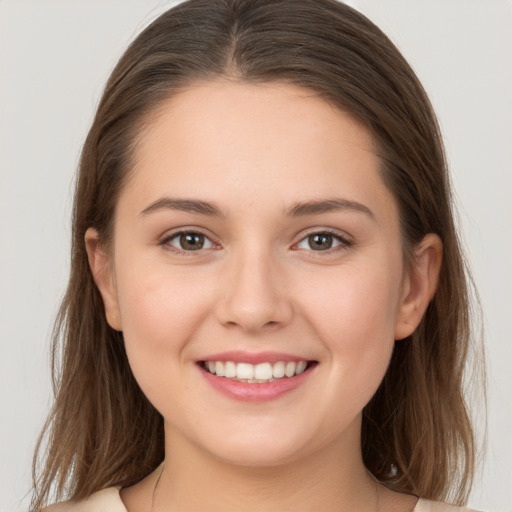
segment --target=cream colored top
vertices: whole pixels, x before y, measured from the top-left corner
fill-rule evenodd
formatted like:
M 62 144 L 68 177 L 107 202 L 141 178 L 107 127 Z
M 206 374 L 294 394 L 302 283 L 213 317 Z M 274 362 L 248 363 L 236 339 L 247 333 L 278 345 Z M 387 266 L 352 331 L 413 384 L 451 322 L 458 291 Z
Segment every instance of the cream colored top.
M 53 505 L 46 509 L 45 512 L 127 512 L 127 511 L 120 497 L 119 489 L 115 487 L 110 487 L 97 492 L 86 499 L 75 502 L 64 502 Z M 411 512 L 478 512 L 465 507 L 458 507 L 442 503 L 419 499 L 413 511 Z

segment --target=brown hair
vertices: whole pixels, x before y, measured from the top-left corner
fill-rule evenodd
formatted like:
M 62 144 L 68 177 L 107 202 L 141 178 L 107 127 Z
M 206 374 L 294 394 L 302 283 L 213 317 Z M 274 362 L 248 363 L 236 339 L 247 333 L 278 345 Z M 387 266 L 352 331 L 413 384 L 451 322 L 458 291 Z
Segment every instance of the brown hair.
M 203 80 L 225 77 L 245 82 L 288 82 L 311 90 L 361 121 L 373 133 L 382 161 L 382 174 L 399 207 L 405 258 L 410 260 L 414 246 L 428 233 L 437 233 L 443 241 L 444 255 L 438 290 L 415 334 L 396 343 L 389 369 L 379 389 L 363 412 L 362 443 L 364 462 L 375 477 L 393 489 L 431 499 L 448 499 L 463 504 L 470 489 L 474 464 L 473 434 L 463 395 L 463 375 L 469 343 L 469 307 L 467 275 L 454 225 L 449 180 L 443 147 L 435 115 L 420 82 L 397 49 L 377 27 L 357 11 L 334 0 L 191 0 L 169 10 L 142 32 L 129 47 L 110 76 L 82 152 L 74 202 L 71 277 L 55 328 L 53 352 L 55 402 L 38 446 L 39 453 L 45 445 L 45 465 L 39 475 L 39 458 L 34 458 L 34 510 L 39 510 L 55 487 L 57 494 L 79 499 L 109 485 L 131 485 L 150 473 L 164 458 L 162 418 L 141 392 L 129 368 L 122 336 L 107 325 L 102 300 L 89 269 L 83 236 L 89 227 L 98 229 L 102 243 L 109 244 L 117 199 L 130 169 L 138 134 L 159 104 L 179 90 Z

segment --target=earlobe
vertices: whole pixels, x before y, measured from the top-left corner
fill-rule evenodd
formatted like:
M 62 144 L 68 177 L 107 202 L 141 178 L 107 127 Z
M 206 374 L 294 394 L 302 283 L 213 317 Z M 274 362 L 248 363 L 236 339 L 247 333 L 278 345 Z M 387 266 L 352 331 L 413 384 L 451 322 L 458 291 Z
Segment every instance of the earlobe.
M 102 297 L 105 309 L 105 313 L 107 321 L 112 328 L 121 332 L 122 327 L 115 286 L 110 257 L 100 243 L 98 232 L 93 228 L 89 228 L 85 235 L 85 242 L 89 264 L 95 283 L 99 290 Z
M 420 323 L 426 310 L 436 291 L 441 267 L 443 249 L 441 240 L 438 235 L 431 233 L 426 235 L 416 249 L 414 258 L 408 275 L 404 283 L 404 291 L 395 328 L 395 339 L 399 340 L 411 335 Z

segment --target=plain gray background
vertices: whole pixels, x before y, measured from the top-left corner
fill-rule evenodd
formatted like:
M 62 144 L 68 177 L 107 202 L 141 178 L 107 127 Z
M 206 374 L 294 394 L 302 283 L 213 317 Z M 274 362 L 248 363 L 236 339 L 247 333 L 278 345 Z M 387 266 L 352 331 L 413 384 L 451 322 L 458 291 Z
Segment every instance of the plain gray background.
M 79 152 L 105 80 L 129 40 L 173 2 L 153 0 L 68 1 L 64 0 L 0 0 L 0 366 L 0 512 L 20 512 L 28 510 L 31 459 L 35 441 L 50 403 L 51 391 L 48 363 L 49 332 L 67 280 L 72 183 Z M 488 449 L 469 504 L 488 511 L 512 511 L 512 339 L 512 268 L 512 2 L 505 0 L 356 0 L 349 2 L 375 21 L 396 43 L 419 75 L 436 109 L 443 130 L 459 204 L 462 231 L 484 308 L 489 374 L 489 404 Z M 473 414 L 481 418 L 484 411 L 478 407 Z

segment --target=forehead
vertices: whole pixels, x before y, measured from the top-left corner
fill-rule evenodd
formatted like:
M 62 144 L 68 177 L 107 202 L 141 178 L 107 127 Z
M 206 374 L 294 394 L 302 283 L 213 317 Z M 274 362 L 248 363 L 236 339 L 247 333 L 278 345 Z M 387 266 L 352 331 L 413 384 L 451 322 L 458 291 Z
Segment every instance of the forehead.
M 137 198 L 154 199 L 159 195 L 202 197 L 216 201 L 232 200 L 235 196 L 243 201 L 252 200 L 259 194 L 273 195 L 274 200 L 283 203 L 302 200 L 307 193 L 311 198 L 333 196 L 333 190 L 349 199 L 372 200 L 372 196 L 381 196 L 385 188 L 380 177 L 380 162 L 375 153 L 375 144 L 369 131 L 352 117 L 329 104 L 312 91 L 295 86 L 281 83 L 251 84 L 218 80 L 188 88 L 162 103 L 148 120 L 137 144 L 133 173 L 127 188 L 135 189 Z
M 374 142 L 369 131 L 351 116 L 330 104 L 314 91 L 282 82 L 255 84 L 218 79 L 214 81 L 201 83 L 185 89 L 160 104 L 151 115 L 141 136 L 142 146 L 139 155 L 143 156 L 145 147 L 153 144 L 168 143 L 173 139 L 176 143 L 184 142 L 184 138 L 191 142 L 190 136 L 196 134 L 199 143 L 212 145 L 216 143 L 225 147 L 228 136 L 230 146 L 235 147 L 241 142 L 247 151 L 252 149 L 260 154 L 265 149 L 278 144 L 285 149 L 287 140 L 292 145 L 302 140 L 311 144 L 339 142 L 371 152 L 375 151 Z M 208 135 L 208 139 L 201 138 Z

